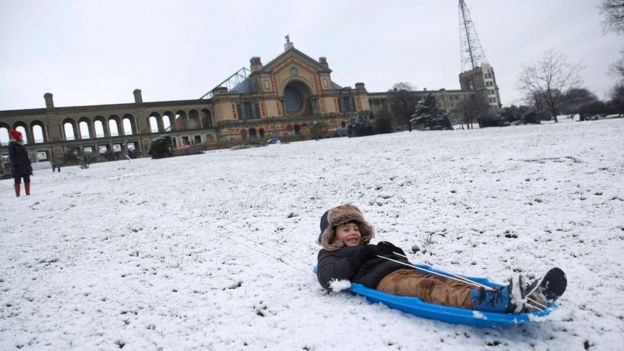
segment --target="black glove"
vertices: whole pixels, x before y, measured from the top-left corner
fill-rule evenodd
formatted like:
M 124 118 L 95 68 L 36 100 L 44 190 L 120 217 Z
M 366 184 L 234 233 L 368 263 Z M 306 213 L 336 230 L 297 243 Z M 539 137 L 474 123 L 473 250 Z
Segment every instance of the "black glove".
M 365 262 L 371 259 L 376 257 L 379 253 L 378 247 L 375 245 L 369 244 L 364 246 L 359 250 L 351 255 L 347 258 L 349 263 L 351 267 L 354 272 L 358 270 Z
M 402 249 L 398 247 L 397 247 L 391 243 L 386 241 L 382 241 L 377 244 L 378 252 L 382 255 L 386 255 L 395 253 L 399 253 L 403 255 L 405 255 Z
M 380 254 L 379 247 L 375 245 L 370 244 L 366 244 L 368 245 L 363 246 L 361 250 L 358 253 L 358 254 L 362 260 L 363 261 L 365 261 L 375 257 Z
M 382 241 L 377 244 L 378 252 L 383 255 L 386 254 L 390 254 L 394 252 L 396 248 L 392 243 L 386 241 Z

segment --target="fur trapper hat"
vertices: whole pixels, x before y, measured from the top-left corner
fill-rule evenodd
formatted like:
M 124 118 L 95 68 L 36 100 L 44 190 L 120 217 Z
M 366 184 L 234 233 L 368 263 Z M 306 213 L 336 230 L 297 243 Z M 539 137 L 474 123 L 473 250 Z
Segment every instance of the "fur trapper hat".
M 347 204 L 335 207 L 325 212 L 321 218 L 320 225 L 321 232 L 318 239 L 318 243 L 326 250 L 330 251 L 334 251 L 344 246 L 344 242 L 336 240 L 335 231 L 336 226 L 350 222 L 354 222 L 357 223 L 360 231 L 362 243 L 367 245 L 374 236 L 374 229 L 364 218 L 359 208 L 353 205 Z

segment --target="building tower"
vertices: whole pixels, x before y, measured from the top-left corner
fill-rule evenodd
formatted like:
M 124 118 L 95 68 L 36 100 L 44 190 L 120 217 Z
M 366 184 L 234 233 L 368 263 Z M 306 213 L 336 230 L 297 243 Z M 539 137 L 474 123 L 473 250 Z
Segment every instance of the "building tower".
M 461 72 L 459 76 L 460 84 L 462 90 L 474 90 L 478 99 L 490 106 L 497 108 L 501 107 L 499 91 L 496 81 L 493 67 L 487 61 L 484 51 L 482 47 L 469 10 L 464 0 L 459 0 L 459 13 L 460 47 Z

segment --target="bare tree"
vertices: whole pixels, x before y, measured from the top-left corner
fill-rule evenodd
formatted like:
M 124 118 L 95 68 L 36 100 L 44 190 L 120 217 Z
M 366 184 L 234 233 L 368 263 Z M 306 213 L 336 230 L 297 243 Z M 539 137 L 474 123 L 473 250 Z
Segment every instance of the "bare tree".
M 604 26 L 606 30 L 617 32 L 624 34 L 624 0 L 601 0 L 599 7 L 601 12 L 605 17 L 603 21 Z
M 569 90 L 580 85 L 581 81 L 579 74 L 583 67 L 580 63 L 573 65 L 568 63 L 566 55 L 550 50 L 544 54 L 542 59 L 536 63 L 524 67 L 518 79 L 518 86 L 533 98 L 533 102 L 536 106 L 540 104 L 542 99 L 547 109 L 553 117 L 555 122 L 558 122 L 557 118 L 558 110 L 560 104 Z
M 622 78 L 624 78 L 624 51 L 621 51 L 622 55 L 622 57 L 612 65 L 612 71 L 616 74 L 620 76 Z
M 410 83 L 408 82 L 397 82 L 399 83 L 395 83 L 392 88 L 391 91 L 415 91 L 416 89 L 417 88 Z
M 593 103 L 599 100 L 597 96 L 586 88 L 571 88 L 563 98 L 562 104 L 560 108 L 560 111 L 565 114 L 574 114 L 578 113 L 581 106 Z
M 411 132 L 410 118 L 419 99 L 415 91 L 415 88 L 409 83 L 402 82 L 394 84 L 392 90 L 389 90 L 389 106 L 392 113 L 397 124 L 402 127 L 407 126 Z
M 483 99 L 479 99 L 475 94 L 471 94 L 470 96 L 466 96 L 461 100 L 456 109 L 456 111 L 461 113 L 463 117 L 463 123 L 465 123 L 468 129 L 474 129 L 474 122 L 480 117 L 485 115 L 490 108 L 490 106 Z
M 545 101 L 544 94 L 540 92 L 527 92 L 524 100 L 526 104 L 540 116 L 545 116 L 547 113 L 550 117 L 550 113 L 546 111 L 547 109 Z
M 611 113 L 617 113 L 621 114 L 624 113 L 624 83 L 619 83 L 613 88 L 610 94 L 611 100 L 608 102 Z
M 600 12 L 604 15 L 603 24 L 606 31 L 612 31 L 620 34 L 624 34 L 624 0 L 602 0 L 599 6 Z M 624 77 L 624 51 L 622 51 L 622 55 L 619 60 L 614 63 L 611 70 L 621 77 Z

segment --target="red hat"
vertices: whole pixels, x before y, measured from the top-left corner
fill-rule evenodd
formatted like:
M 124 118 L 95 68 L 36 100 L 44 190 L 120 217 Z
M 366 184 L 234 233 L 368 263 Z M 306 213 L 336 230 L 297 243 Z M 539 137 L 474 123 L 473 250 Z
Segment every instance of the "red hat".
M 21 139 L 22 137 L 22 133 L 14 129 L 11 129 L 9 132 L 10 137 L 12 137 L 14 139 Z

